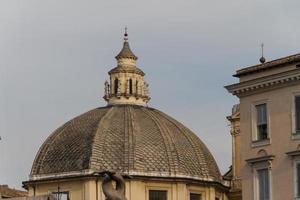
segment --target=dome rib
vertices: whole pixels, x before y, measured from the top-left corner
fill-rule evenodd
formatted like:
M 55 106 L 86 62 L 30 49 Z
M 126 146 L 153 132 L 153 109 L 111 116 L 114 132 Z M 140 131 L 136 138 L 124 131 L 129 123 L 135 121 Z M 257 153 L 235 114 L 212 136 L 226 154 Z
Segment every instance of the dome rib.
M 161 130 L 160 133 L 162 137 L 163 138 L 164 138 L 163 142 L 164 142 L 165 147 L 167 151 L 168 159 L 170 167 L 170 175 L 176 174 L 176 171 L 174 166 L 176 166 L 176 165 L 172 156 L 172 152 L 171 154 L 170 149 L 173 149 L 171 143 L 170 138 L 166 136 L 167 131 L 163 130 L 165 129 L 163 125 L 160 122 L 158 118 L 153 115 L 149 109 L 142 109 L 144 112 L 148 114 L 155 123 L 159 130 Z
M 185 132 L 180 132 L 184 134 L 182 135 L 187 139 L 189 143 L 192 147 L 194 150 L 195 155 L 196 155 L 195 157 L 197 161 L 198 164 L 204 163 L 198 159 L 203 157 L 202 154 L 198 154 L 196 153 L 196 149 L 194 144 L 192 140 L 187 136 Z M 177 125 L 178 123 L 178 121 L 176 125 L 171 117 L 167 117 L 163 114 L 161 112 L 154 110 L 156 111 L 152 111 L 155 112 L 165 120 L 171 123 L 173 126 L 182 131 L 182 129 Z M 203 173 L 203 169 L 202 168 L 201 173 Z M 178 156 L 178 159 L 180 159 L 180 156 Z
M 109 109 L 101 123 L 102 126 L 97 130 L 95 137 L 95 141 L 98 140 L 94 144 L 92 148 L 92 163 L 91 168 L 97 171 L 110 170 L 118 171 L 117 165 L 122 166 L 123 162 L 122 155 L 118 155 L 121 151 L 122 146 L 118 146 L 116 143 L 120 144 L 120 140 L 122 140 L 122 137 L 117 137 L 121 130 L 124 130 L 120 126 L 121 122 L 118 123 L 117 120 L 121 120 L 120 118 L 114 117 L 116 114 L 116 109 L 121 109 L 117 107 L 109 107 Z M 115 126 L 111 126 L 111 122 L 113 122 Z M 115 160 L 115 163 L 110 161 Z M 121 117 L 124 113 L 123 111 Z
M 155 174 L 156 176 L 160 174 L 170 174 L 170 170 L 169 159 L 164 141 L 163 135 L 161 134 L 161 130 L 157 124 L 152 118 L 145 110 L 146 108 L 138 106 L 133 106 L 132 108 L 134 115 L 134 122 L 137 122 L 134 124 L 135 134 L 135 140 L 134 138 L 135 144 L 134 149 L 135 155 L 134 164 L 134 168 L 132 172 L 137 173 L 140 175 L 145 174 L 143 175 Z
M 133 170 L 133 157 L 132 155 L 134 151 L 133 146 L 133 139 L 132 134 L 133 136 L 132 123 L 132 119 L 130 109 L 130 107 L 125 107 L 124 110 L 125 114 L 124 115 L 125 126 L 124 127 L 124 165 L 123 163 L 124 168 L 123 170 L 128 173 L 132 168 Z
M 134 158 L 135 152 L 134 148 L 135 144 L 134 123 L 134 116 L 133 118 L 134 112 L 132 111 L 132 107 L 126 107 L 129 115 L 128 115 L 129 117 L 128 122 L 129 126 L 128 135 L 129 150 L 128 159 L 129 169 L 127 170 L 131 170 L 134 169 Z
M 100 152 L 101 151 L 97 151 L 97 145 L 95 144 L 102 144 L 100 143 L 104 141 L 98 138 L 99 133 L 98 132 L 102 130 L 101 128 L 104 122 L 103 122 L 106 118 L 109 113 L 112 112 L 112 108 L 109 108 L 101 118 L 97 126 L 98 127 L 95 134 L 95 138 L 94 136 L 91 146 L 92 144 L 92 149 L 91 158 L 89 162 L 89 165 L 91 169 L 96 169 L 95 165 L 93 164 L 96 162 L 98 162 L 98 160 L 94 158 L 96 158 L 100 156 L 95 156 L 95 154 Z M 103 135 L 102 133 L 101 135 Z
M 189 142 L 192 146 L 192 147 L 197 154 L 196 158 L 199 165 L 200 164 L 206 164 L 204 165 L 208 166 L 204 158 L 203 154 L 199 153 L 199 152 L 195 144 L 194 143 L 193 139 L 190 138 L 185 131 L 186 130 L 184 130 L 178 125 L 178 121 L 176 124 L 174 121 L 171 117 L 165 117 L 166 116 L 162 113 L 158 111 L 153 111 L 159 113 L 163 118 L 171 123 L 176 127 L 181 130 L 184 136 Z M 206 172 L 202 175 L 207 174 L 208 174 L 207 168 L 203 168 L 202 170 L 202 174 L 205 169 Z M 201 157 L 201 162 L 200 160 Z
M 198 138 L 196 135 L 180 123 L 176 121 L 171 117 L 167 116 L 166 114 L 161 112 L 161 111 L 156 110 L 153 112 L 156 112 L 163 116 L 164 116 L 165 119 L 169 121 L 175 126 L 179 129 L 181 130 L 184 135 L 189 141 L 193 146 L 194 151 L 196 152 L 198 156 L 197 157 L 198 163 L 201 164 L 206 163 L 204 164 L 208 167 L 202 169 L 202 170 L 205 169 L 206 173 L 204 174 L 209 175 L 209 170 L 214 170 L 216 172 L 213 174 L 220 174 L 220 173 L 219 169 L 214 166 L 217 166 L 217 164 L 213 157 L 204 143 L 200 140 Z M 220 177 L 218 177 L 214 176 L 214 178 L 220 179 Z M 207 154 L 203 154 L 203 152 L 208 152 Z M 188 131 L 191 134 L 187 134 Z M 197 143 L 201 143 L 201 145 L 197 144 Z M 199 160 L 201 157 L 201 161 Z

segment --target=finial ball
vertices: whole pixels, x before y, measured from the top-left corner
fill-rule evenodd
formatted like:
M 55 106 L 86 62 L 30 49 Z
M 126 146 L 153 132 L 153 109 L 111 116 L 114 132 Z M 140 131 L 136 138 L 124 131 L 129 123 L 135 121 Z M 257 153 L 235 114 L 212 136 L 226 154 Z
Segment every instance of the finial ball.
M 262 56 L 260 59 L 260 61 L 262 64 L 265 63 L 266 59 Z

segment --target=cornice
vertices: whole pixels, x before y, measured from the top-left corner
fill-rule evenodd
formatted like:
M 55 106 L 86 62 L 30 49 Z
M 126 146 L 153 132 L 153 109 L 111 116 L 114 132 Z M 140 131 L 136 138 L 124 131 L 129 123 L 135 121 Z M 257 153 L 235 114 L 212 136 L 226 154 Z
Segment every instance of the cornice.
M 294 151 L 286 152 L 287 155 L 292 157 L 299 156 L 300 156 L 300 150 L 296 150 Z
M 300 81 L 300 69 L 298 68 L 296 69 L 285 72 L 280 73 L 252 80 L 238 83 L 226 86 L 224 87 L 231 93 L 239 97 L 245 96 L 262 91 L 273 89 L 280 87 L 283 87 L 289 84 Z
M 131 73 L 138 74 L 142 76 L 145 76 L 145 74 L 142 70 L 137 67 L 125 67 L 119 66 L 114 68 L 108 72 L 109 75 L 119 73 Z
M 254 73 L 271 69 L 276 67 L 281 67 L 287 64 L 291 63 L 300 62 L 300 53 L 297 54 L 281 58 L 274 60 L 261 64 L 248 67 L 237 70 L 236 74 L 232 76 L 236 77 L 239 77 Z
M 159 181 L 157 180 L 164 181 L 178 182 L 182 181 L 191 184 L 206 184 L 211 186 L 214 185 L 222 187 L 224 189 L 229 189 L 229 184 L 225 181 L 215 181 L 213 177 L 203 177 L 191 176 L 176 174 L 171 175 L 162 173 L 144 173 L 131 171 L 126 174 L 122 174 L 126 178 L 133 179 L 137 180 L 138 179 L 146 181 L 152 181 L 150 180 Z M 77 179 L 98 178 L 102 179 L 103 175 L 103 172 L 99 172 L 91 170 L 87 170 L 85 171 L 79 172 L 56 173 L 40 175 L 32 177 L 27 181 L 23 181 L 23 187 L 26 188 L 31 185 L 44 182 L 50 182 L 65 181 Z
M 273 155 L 268 155 L 266 156 L 260 157 L 248 159 L 245 160 L 246 162 L 252 165 L 256 163 L 263 162 L 269 162 L 273 160 L 274 160 L 275 156 Z

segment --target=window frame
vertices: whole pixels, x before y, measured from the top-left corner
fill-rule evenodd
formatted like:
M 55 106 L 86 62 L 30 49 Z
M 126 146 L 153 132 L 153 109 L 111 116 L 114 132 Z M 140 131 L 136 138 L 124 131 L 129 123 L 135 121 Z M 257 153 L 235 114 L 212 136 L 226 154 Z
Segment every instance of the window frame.
M 205 200 L 205 199 L 209 198 L 209 195 L 204 188 L 200 188 L 195 186 L 189 186 L 187 189 L 187 196 L 189 200 L 190 196 L 191 193 L 196 194 L 200 194 L 201 196 L 201 200 Z
M 66 194 L 67 196 L 67 200 L 70 200 L 70 192 L 68 191 L 58 191 L 60 192 L 55 191 L 57 192 L 52 192 L 52 193 L 55 197 L 56 199 L 57 197 L 57 195 L 60 194 Z
M 260 200 L 259 197 L 259 182 L 258 171 L 261 170 L 266 170 L 268 171 L 269 191 L 269 200 L 272 200 L 272 174 L 271 167 L 269 161 L 267 161 L 263 162 L 257 163 L 252 166 L 253 168 L 253 186 L 254 200 Z
M 258 169 L 256 170 L 257 178 L 257 191 L 258 199 L 260 199 L 260 194 L 262 193 L 266 194 L 265 193 L 269 194 L 267 195 L 270 196 L 270 181 L 269 179 L 270 175 L 269 170 L 268 168 L 264 168 L 262 169 Z M 265 191 L 261 192 L 261 184 L 263 183 L 260 183 L 261 178 L 262 178 L 264 177 L 260 177 L 260 172 L 265 172 L 267 176 L 267 178 L 266 179 L 268 184 L 266 188 L 267 188 L 267 191 Z M 267 200 L 269 200 L 268 198 Z
M 258 147 L 267 145 L 271 144 L 271 131 L 270 127 L 271 127 L 270 119 L 270 115 L 269 104 L 270 104 L 269 100 L 265 99 L 263 100 L 261 100 L 253 102 L 251 106 L 251 139 L 252 143 L 251 146 L 254 147 Z M 266 114 L 267 132 L 267 137 L 268 138 L 259 140 L 258 138 L 258 134 L 257 113 L 257 106 L 264 104 L 266 105 Z
M 300 139 L 300 130 L 297 131 L 297 123 L 296 106 L 296 98 L 299 97 L 300 97 L 300 92 L 294 92 L 292 96 L 292 104 L 291 109 L 292 107 L 291 115 L 292 115 L 291 119 L 292 117 L 292 139 Z M 299 117 L 300 119 L 300 116 Z
M 299 182 L 299 185 L 300 183 L 300 181 L 299 181 L 298 180 L 297 177 L 297 165 L 299 165 L 300 167 L 300 156 L 296 156 L 293 160 L 293 181 L 294 185 L 293 183 L 294 187 L 294 199 L 296 200 L 300 200 L 300 190 L 298 195 L 298 183 Z
M 256 139 L 259 140 L 259 141 L 268 139 L 268 134 L 269 136 L 268 129 L 268 125 L 267 114 L 268 110 L 267 109 L 267 105 L 266 103 L 262 103 L 262 104 L 255 105 L 256 115 L 256 130 L 257 134 L 256 135 Z M 266 126 L 266 136 L 260 131 L 260 127 L 262 126 Z M 260 113 L 262 116 L 260 117 L 258 116 L 259 114 L 259 111 L 263 113 Z M 258 119 L 260 118 L 264 119 L 261 121 Z M 264 137 L 266 138 L 263 138 Z
M 203 200 L 203 194 L 201 192 L 189 191 L 189 197 L 188 195 L 189 200 L 191 200 L 191 196 L 192 194 L 199 195 L 200 195 L 200 200 Z
M 166 186 L 162 186 L 154 184 L 155 185 L 150 184 L 152 185 L 147 185 L 146 188 L 146 199 L 149 200 L 150 200 L 150 191 L 153 190 L 162 191 L 166 191 L 167 193 L 167 200 L 171 200 L 172 199 L 171 196 L 172 195 L 171 191 L 171 187 Z

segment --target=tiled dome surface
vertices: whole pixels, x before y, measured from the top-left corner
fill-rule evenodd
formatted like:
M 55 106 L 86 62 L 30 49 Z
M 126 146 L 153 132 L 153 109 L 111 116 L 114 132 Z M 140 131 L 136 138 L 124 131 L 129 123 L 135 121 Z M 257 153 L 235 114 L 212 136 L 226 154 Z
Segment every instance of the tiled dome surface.
M 176 177 L 215 181 L 220 182 L 221 176 L 215 160 L 207 148 L 199 138 L 187 128 L 169 116 L 155 109 L 141 106 L 127 105 L 116 105 L 94 109 L 75 118 L 66 123 L 51 134 L 41 147 L 35 160 L 32 168 L 31 175 L 45 175 L 86 170 L 102 171 L 106 170 L 117 171 L 131 175 L 165 177 Z

